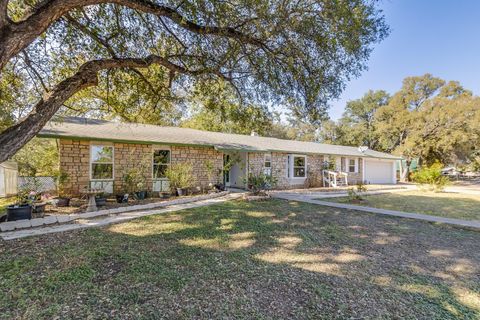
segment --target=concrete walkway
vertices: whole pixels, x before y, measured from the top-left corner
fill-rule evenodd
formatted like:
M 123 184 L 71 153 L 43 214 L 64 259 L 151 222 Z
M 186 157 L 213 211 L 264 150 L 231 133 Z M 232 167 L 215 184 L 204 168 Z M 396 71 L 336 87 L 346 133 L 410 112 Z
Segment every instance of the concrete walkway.
M 320 200 L 316 200 L 313 198 L 320 198 L 317 196 L 296 194 L 285 192 L 273 193 L 272 196 L 276 198 L 309 203 L 338 208 L 374 213 L 398 217 L 415 219 L 438 223 L 442 223 L 459 226 L 480 229 L 480 221 L 473 221 L 441 217 L 422 214 L 383 209 L 377 208 L 354 205 L 330 202 Z M 375 194 L 372 192 L 366 192 L 369 194 Z M 346 196 L 344 194 L 340 196 Z
M 182 210 L 206 206 L 224 202 L 242 197 L 243 193 L 233 193 L 222 197 L 183 204 L 173 205 L 165 208 L 123 213 L 112 215 L 105 218 L 95 219 L 76 220 L 75 223 L 58 225 L 47 227 L 33 229 L 29 229 L 0 233 L 0 236 L 5 240 L 10 240 L 46 234 L 82 229 L 94 227 L 100 227 L 112 224 L 124 222 L 141 217 L 172 212 Z

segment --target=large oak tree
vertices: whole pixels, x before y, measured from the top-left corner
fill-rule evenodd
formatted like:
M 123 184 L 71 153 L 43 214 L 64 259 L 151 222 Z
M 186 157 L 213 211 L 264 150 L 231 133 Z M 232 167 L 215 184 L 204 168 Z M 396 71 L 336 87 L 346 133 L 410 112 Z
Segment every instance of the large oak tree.
M 299 0 L 295 1 L 241 0 L 232 1 L 210 0 L 45 0 L 0 0 L 0 102 L 3 110 L 19 110 L 14 121 L 6 116 L 7 127 L 0 135 L 0 162 L 10 157 L 38 133 L 41 129 L 63 106 L 72 107 L 84 103 L 95 106 L 96 100 L 108 100 L 109 86 L 116 85 L 113 91 L 118 94 L 123 89 L 130 95 L 135 93 L 131 87 L 122 87 L 122 81 L 111 81 L 120 73 L 129 73 L 162 97 L 167 97 L 173 102 L 199 82 L 217 80 L 228 82 L 236 91 L 240 101 L 279 103 L 291 107 L 294 112 L 316 118 L 324 116 L 328 100 L 338 96 L 347 80 L 363 70 L 373 44 L 385 37 L 388 30 L 374 0 Z M 105 85 L 106 90 L 96 96 L 83 94 L 97 85 Z M 148 108 L 162 108 L 163 103 L 144 99 Z M 140 95 L 135 101 L 142 102 Z

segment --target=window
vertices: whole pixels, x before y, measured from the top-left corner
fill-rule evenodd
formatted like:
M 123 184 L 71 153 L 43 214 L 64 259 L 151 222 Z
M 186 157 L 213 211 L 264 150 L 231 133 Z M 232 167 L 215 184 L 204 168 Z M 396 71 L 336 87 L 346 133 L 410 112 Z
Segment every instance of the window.
M 91 164 L 91 180 L 113 180 L 113 171 L 114 161 L 113 154 L 114 150 L 113 146 L 92 145 L 90 151 L 91 156 L 90 160 Z
M 170 164 L 170 150 L 155 150 L 153 156 L 153 177 L 154 179 L 165 178 L 165 173 L 167 169 Z
M 293 156 L 293 177 L 296 178 L 302 178 L 306 176 L 306 157 L 304 156 Z
M 348 160 L 348 171 L 349 173 L 353 173 L 357 172 L 357 159 L 353 158 L 354 159 L 350 158 Z
M 271 160 L 271 155 L 270 153 L 266 153 L 264 157 L 264 174 L 267 175 L 271 175 L 271 169 L 272 165 Z

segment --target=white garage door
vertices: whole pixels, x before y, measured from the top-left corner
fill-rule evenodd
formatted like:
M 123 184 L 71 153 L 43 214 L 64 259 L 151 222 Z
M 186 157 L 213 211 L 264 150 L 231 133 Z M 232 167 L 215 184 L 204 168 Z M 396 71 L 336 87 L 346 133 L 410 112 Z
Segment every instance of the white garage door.
M 365 179 L 367 183 L 376 184 L 388 184 L 395 183 L 394 176 L 393 168 L 394 162 L 390 161 L 368 160 L 366 158 L 365 163 Z

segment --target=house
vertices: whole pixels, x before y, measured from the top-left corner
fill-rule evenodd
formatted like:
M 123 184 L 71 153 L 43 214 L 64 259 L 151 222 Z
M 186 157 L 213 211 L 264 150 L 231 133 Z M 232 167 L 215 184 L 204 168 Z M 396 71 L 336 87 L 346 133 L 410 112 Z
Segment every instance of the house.
M 7 161 L 0 164 L 0 198 L 12 196 L 17 194 L 17 190 L 18 166 L 16 162 L 11 161 Z
M 152 191 L 168 191 L 168 182 L 163 174 L 170 164 L 189 161 L 193 164 L 193 172 L 197 185 L 222 182 L 228 187 L 245 188 L 244 179 L 250 173 L 257 174 L 261 172 L 275 175 L 278 180 L 277 188 L 291 188 L 304 186 L 307 180 L 317 184 L 328 183 L 324 170 L 327 165 L 336 167 L 337 171 L 343 172 L 350 185 L 362 180 L 368 183 L 396 183 L 395 161 L 401 159 L 392 155 L 362 148 L 278 139 L 274 138 L 203 131 L 193 129 L 126 123 L 120 123 L 80 118 L 67 118 L 60 121 L 49 122 L 37 136 L 58 139 L 60 151 L 60 168 L 70 176 L 64 188 L 68 193 L 77 194 L 85 187 L 102 188 L 111 193 L 122 192 L 122 178 L 126 171 L 132 168 L 141 168 L 147 180 L 147 190 Z M 232 163 L 228 171 L 223 171 L 225 163 Z M 212 177 L 212 168 L 215 173 Z

